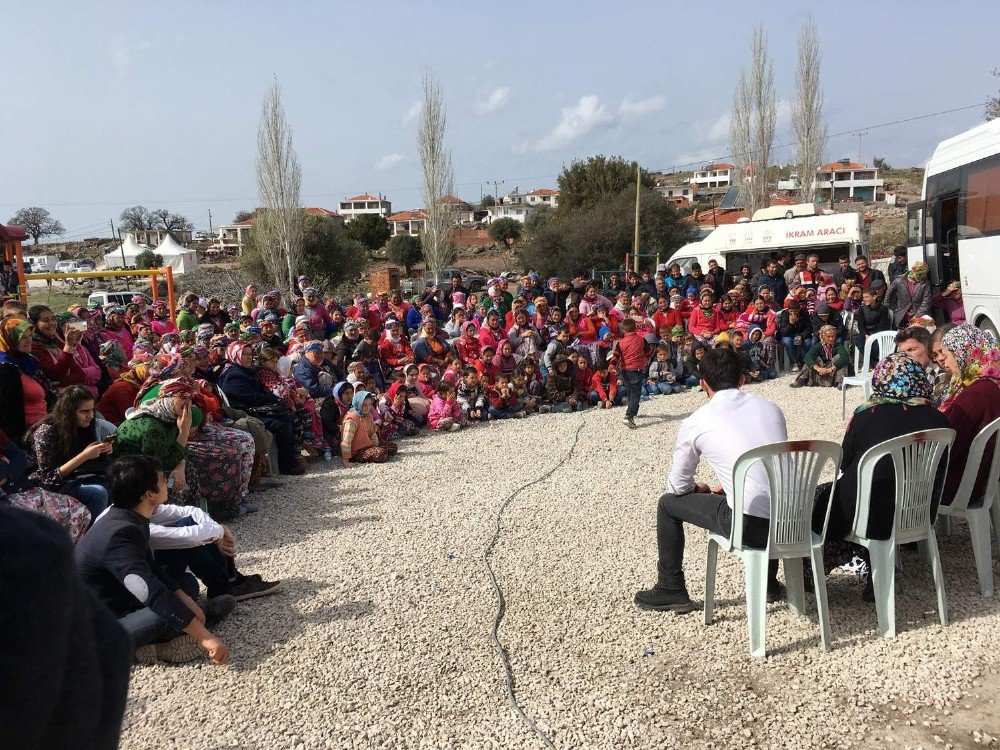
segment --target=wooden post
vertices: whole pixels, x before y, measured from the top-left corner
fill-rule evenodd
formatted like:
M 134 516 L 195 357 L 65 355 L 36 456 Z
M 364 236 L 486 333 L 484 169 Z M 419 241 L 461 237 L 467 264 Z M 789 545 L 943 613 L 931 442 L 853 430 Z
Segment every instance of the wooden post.
M 151 297 L 154 302 L 159 299 L 158 288 L 158 282 L 159 272 L 154 271 L 151 276 Z
M 19 297 L 22 302 L 27 304 L 28 300 L 27 291 L 27 283 L 25 277 L 21 240 L 15 240 L 13 245 L 14 253 L 17 261 L 18 273 L 18 283 Z
M 176 319 L 176 303 L 173 280 L 172 267 L 168 265 L 162 270 L 166 272 L 167 287 L 168 303 L 171 321 Z

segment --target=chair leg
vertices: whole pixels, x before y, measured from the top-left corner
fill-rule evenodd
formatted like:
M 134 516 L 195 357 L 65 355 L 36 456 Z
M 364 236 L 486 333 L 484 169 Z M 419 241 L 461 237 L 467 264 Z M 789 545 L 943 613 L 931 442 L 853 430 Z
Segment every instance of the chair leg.
M 766 585 L 767 578 L 768 558 L 765 552 L 744 552 L 744 569 L 750 652 L 752 657 L 763 658 L 765 654 Z
M 939 511 L 935 524 L 936 534 L 947 536 L 951 536 L 952 532 L 951 516 L 942 514 Z
M 1000 503 L 995 503 L 991 509 L 991 514 L 993 525 L 996 542 L 998 548 L 998 552 L 1000 552 Z
M 947 606 L 943 573 L 938 546 L 932 529 L 927 541 L 927 543 L 936 591 L 939 614 L 939 618 L 942 626 L 948 626 Z
M 709 538 L 708 545 L 706 571 L 705 593 L 704 606 L 704 623 L 708 625 L 712 624 L 714 611 L 714 594 L 718 552 L 718 544 Z
M 896 548 L 894 540 L 874 541 L 870 543 L 869 550 L 872 568 L 871 572 L 878 620 L 878 628 L 880 636 L 890 638 L 896 636 L 895 617 L 895 568 Z
M 806 616 L 806 610 L 803 563 L 801 558 L 788 558 L 783 561 L 784 574 L 789 608 L 800 616 Z
M 969 511 L 967 515 L 970 530 L 970 534 L 982 597 L 991 597 L 993 593 L 993 578 L 990 521 L 989 513 L 980 509 Z
M 922 540 L 917 542 L 918 552 L 921 562 L 926 564 L 930 564 L 929 547 L 927 540 Z
M 846 419 L 846 391 L 847 387 L 846 384 L 842 384 L 841 388 L 842 394 L 842 420 Z M 1000 536 L 998 536 L 998 540 L 1000 540 Z M 1000 541 L 997 542 L 1000 543 Z
M 826 578 L 824 574 L 824 563 L 821 545 L 811 549 L 811 558 L 813 578 L 822 649 L 826 651 L 830 650 L 831 635 L 827 597 Z

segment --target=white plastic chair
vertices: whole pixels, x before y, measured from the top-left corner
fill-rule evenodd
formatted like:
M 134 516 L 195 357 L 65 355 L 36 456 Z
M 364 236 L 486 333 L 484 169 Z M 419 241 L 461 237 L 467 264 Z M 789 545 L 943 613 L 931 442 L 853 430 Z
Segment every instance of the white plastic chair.
M 862 386 L 865 400 L 869 399 L 871 392 L 871 356 L 873 347 L 877 350 L 876 360 L 881 360 L 895 349 L 895 331 L 883 331 L 867 336 L 865 343 L 861 363 L 855 358 L 855 376 L 845 376 L 841 387 L 842 393 L 842 419 L 846 418 L 846 388 L 854 386 Z
M 869 549 L 879 633 L 882 637 L 894 637 L 896 633 L 895 618 L 895 566 L 897 545 L 917 542 L 922 558 L 930 560 L 936 589 L 940 623 L 947 626 L 947 610 L 943 576 L 936 537 L 929 517 L 935 493 L 935 480 L 941 460 L 945 459 L 945 474 L 947 470 L 947 456 L 956 434 L 952 429 L 940 428 L 903 435 L 873 446 L 861 458 L 858 465 L 857 506 L 851 534 L 845 539 Z M 877 463 L 886 456 L 891 456 L 895 472 L 894 518 L 890 538 L 885 540 L 870 539 L 866 536 L 869 522 L 873 473 Z
M 993 596 L 993 578 L 990 524 L 992 516 L 997 535 L 997 541 L 1000 546 L 1000 445 L 1000 418 L 985 426 L 972 442 L 961 482 L 951 505 L 939 507 L 938 512 L 946 520 L 945 529 L 951 525 L 946 522 L 952 517 L 963 517 L 968 523 L 982 597 Z M 989 460 L 989 471 L 984 496 L 972 498 L 972 491 L 983 460 L 988 441 L 997 435 L 991 456 L 984 457 Z M 976 502 L 975 507 L 969 507 L 971 502 Z
M 789 607 L 799 615 L 805 616 L 805 591 L 802 559 L 811 559 L 822 648 L 830 649 L 830 631 L 822 548 L 830 511 L 828 507 L 822 535 L 812 533 L 812 518 L 816 488 L 826 461 L 833 461 L 835 475 L 839 467 L 842 454 L 840 445 L 826 441 L 789 441 L 766 445 L 746 452 L 737 460 L 734 470 L 733 529 L 728 537 L 709 533 L 708 538 L 704 619 L 706 626 L 713 621 L 715 577 L 719 547 L 738 556 L 743 560 L 747 608 L 750 652 L 753 657 L 765 657 L 766 584 L 769 559 L 783 559 Z M 746 548 L 743 544 L 744 489 L 747 472 L 758 461 L 762 463 L 768 477 L 771 499 L 770 508 L 771 516 L 766 549 Z

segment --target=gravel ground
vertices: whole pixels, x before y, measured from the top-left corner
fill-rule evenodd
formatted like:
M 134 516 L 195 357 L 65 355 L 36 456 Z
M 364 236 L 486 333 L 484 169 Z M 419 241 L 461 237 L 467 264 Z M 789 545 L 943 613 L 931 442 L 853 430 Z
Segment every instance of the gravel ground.
M 282 489 L 256 495 L 262 512 L 235 524 L 242 569 L 286 580 L 285 593 L 244 603 L 217 631 L 231 645 L 231 665 L 142 666 L 134 671 L 123 737 L 124 748 L 542 748 L 506 702 L 501 665 L 489 641 L 495 604 L 482 559 L 500 500 L 566 458 L 575 429 L 583 422 L 579 446 L 554 475 L 516 498 L 505 515 L 494 561 L 509 604 L 500 637 L 508 645 L 521 703 L 560 748 L 729 748 L 982 747 L 1000 732 L 992 699 L 1000 694 L 996 637 L 1000 616 L 997 600 L 980 598 L 965 524 L 941 540 L 951 626 L 938 625 L 930 574 L 915 555 L 904 553 L 903 591 L 897 602 L 898 637 L 878 639 L 874 606 L 860 602 L 854 578 L 834 574 L 828 582 L 834 650 L 821 652 L 815 619 L 796 618 L 782 603 L 767 607 L 767 660 L 749 659 L 741 567 L 733 556 L 719 556 L 716 624 L 704 627 L 700 613 L 680 615 L 639 612 L 632 603 L 633 591 L 653 584 L 655 572 L 655 504 L 665 479 L 679 421 L 705 401 L 701 393 L 687 393 L 643 403 L 635 433 L 621 424 L 622 409 L 491 423 L 452 435 L 424 435 L 404 442 L 400 457 L 383 466 L 316 467 Z M 784 406 L 791 438 L 841 439 L 843 431 L 838 390 L 789 390 L 787 377 L 750 388 Z M 706 547 L 702 532 L 689 533 L 685 567 L 693 599 L 702 598 Z M 851 390 L 848 405 L 860 402 L 859 388 Z M 703 462 L 700 478 L 713 480 Z

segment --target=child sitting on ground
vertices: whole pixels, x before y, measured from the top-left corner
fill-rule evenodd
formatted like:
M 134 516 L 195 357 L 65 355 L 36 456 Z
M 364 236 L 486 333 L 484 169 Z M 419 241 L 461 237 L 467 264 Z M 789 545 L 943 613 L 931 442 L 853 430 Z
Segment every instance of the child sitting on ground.
M 433 430 L 458 432 L 467 422 L 461 406 L 457 400 L 455 388 L 448 382 L 444 381 L 439 385 L 437 393 L 433 397 L 428 417 L 428 425 Z
M 523 409 L 528 413 L 539 412 L 540 406 L 539 399 L 535 397 L 530 393 L 524 370 L 520 366 L 514 373 L 511 379 L 511 386 Z
M 463 370 L 464 366 L 461 359 L 457 354 L 449 358 L 447 367 L 442 376 L 442 382 L 447 382 L 456 387 L 461 380 Z
M 574 365 L 566 355 L 560 353 L 554 359 L 546 381 L 546 398 L 551 404 L 550 410 L 555 413 L 580 410 L 582 406 L 577 398 L 573 369 Z
M 677 380 L 676 364 L 669 359 L 670 350 L 668 346 L 658 346 L 649 367 L 648 376 L 644 386 L 647 395 L 680 393 L 684 387 Z
M 592 374 L 589 386 L 588 398 L 590 404 L 595 406 L 600 405 L 606 409 L 620 405 L 625 389 L 619 389 L 617 378 L 606 360 L 598 365 L 596 370 Z
M 741 373 L 746 383 L 760 382 L 759 373 L 754 366 L 748 349 L 745 345 L 743 332 L 737 329 L 731 332 L 730 339 L 733 349 L 739 358 Z
M 758 326 L 751 326 L 748 332 L 749 341 L 745 345 L 752 361 L 753 371 L 757 373 L 755 382 L 760 382 L 766 380 L 776 379 L 778 375 L 773 359 L 774 355 L 773 349 L 764 344 L 764 330 Z
M 501 372 L 497 377 L 495 384 L 490 390 L 489 396 L 490 404 L 488 410 L 489 419 L 524 418 L 526 414 L 521 405 L 508 377 Z
M 480 380 L 479 371 L 474 367 L 467 367 L 463 372 L 463 378 L 457 389 L 457 400 L 464 414 L 469 420 L 482 421 L 487 419 L 487 403 Z
M 571 362 L 575 365 L 575 374 L 574 378 L 577 398 L 585 407 L 589 402 L 587 397 L 592 389 L 591 382 L 594 372 L 588 365 L 586 357 L 578 352 L 575 356 L 571 354 L 569 358 Z
M 495 348 L 491 345 L 487 345 L 482 348 L 480 358 L 474 362 L 474 366 L 479 374 L 484 386 L 488 387 L 494 383 L 497 374 L 499 370 L 493 361 L 495 354 Z

